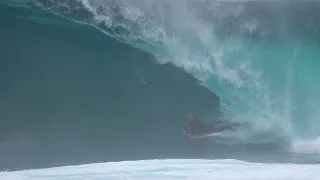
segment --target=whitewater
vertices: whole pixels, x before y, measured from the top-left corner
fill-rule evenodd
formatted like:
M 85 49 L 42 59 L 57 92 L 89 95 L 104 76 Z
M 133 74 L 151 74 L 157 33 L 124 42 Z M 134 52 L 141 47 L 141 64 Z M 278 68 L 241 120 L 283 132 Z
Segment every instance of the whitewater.
M 0 173 L 1 180 L 42 180 L 46 179 L 55 180 L 69 180 L 73 179 L 86 180 L 95 180 L 99 179 L 108 180 L 171 180 L 179 179 L 190 180 L 198 179 L 209 180 L 219 179 L 220 180 L 285 180 L 313 180 L 317 179 L 318 172 L 320 165 L 277 164 L 257 163 L 252 163 L 235 160 L 191 160 L 187 159 L 183 160 L 169 160 L 159 160 L 133 161 L 114 162 L 62 167 L 36 170 L 28 170 L 16 172 Z
M 200 81 L 202 85 L 221 97 L 221 109 L 226 117 L 236 123 L 245 124 L 234 132 L 225 132 L 205 137 L 205 140 L 233 147 L 235 154 L 241 146 L 250 149 L 266 149 L 263 147 L 275 147 L 269 152 L 277 158 L 270 163 L 263 154 L 253 162 L 236 158 L 220 158 L 214 155 L 205 159 L 169 159 L 109 162 L 7 172 L 0 172 L 0 179 L 9 180 L 58 180 L 128 179 L 137 180 L 141 179 L 156 180 L 194 179 L 249 180 L 295 179 L 304 180 L 318 179 L 320 147 L 320 123 L 318 119 L 320 110 L 320 87 L 317 82 L 320 75 L 318 71 L 320 64 L 317 59 L 320 55 L 318 22 L 320 5 L 316 2 L 312 4 L 287 1 L 276 2 L 272 1 L 231 1 L 151 0 L 141 0 L 137 1 L 127 0 L 77 0 L 73 1 L 61 0 L 31 0 L 32 4 L 44 10 L 77 23 L 91 26 L 120 41 L 153 55 L 159 65 L 171 63 L 187 72 Z M 303 163 L 295 163 L 295 156 L 301 157 Z M 282 156 L 289 157 L 289 162 L 281 162 Z M 258 151 L 248 151 L 247 156 Z

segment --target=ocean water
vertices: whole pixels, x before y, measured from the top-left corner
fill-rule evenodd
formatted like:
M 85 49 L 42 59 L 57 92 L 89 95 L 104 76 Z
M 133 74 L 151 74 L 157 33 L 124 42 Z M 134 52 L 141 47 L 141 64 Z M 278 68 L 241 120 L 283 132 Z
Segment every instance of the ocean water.
M 320 6 L 319 2 L 285 1 L 241 1 L 135 0 L 34 0 L 5 2 L 1 4 L 2 42 L 0 46 L 2 57 L 2 109 L 3 126 L 1 144 L 1 169 L 12 171 L 0 173 L 6 179 L 219 179 L 315 179 L 320 160 L 320 141 L 319 100 L 318 71 Z M 187 127 L 186 114 L 191 111 L 207 122 L 222 117 L 241 125 L 232 132 L 227 131 L 203 138 L 188 140 L 180 134 Z M 13 171 L 45 167 L 50 169 Z

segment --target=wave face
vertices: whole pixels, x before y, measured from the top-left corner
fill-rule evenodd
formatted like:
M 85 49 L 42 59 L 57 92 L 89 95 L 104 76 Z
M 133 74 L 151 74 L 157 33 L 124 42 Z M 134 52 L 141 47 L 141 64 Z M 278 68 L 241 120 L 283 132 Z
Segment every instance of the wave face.
M 203 85 L 219 96 L 226 115 L 232 116 L 234 121 L 250 124 L 250 128 L 240 129 L 232 137 L 240 137 L 236 143 L 278 143 L 289 142 L 291 150 L 296 153 L 319 154 L 320 146 L 317 139 L 320 133 L 319 108 L 319 87 L 317 82 L 319 62 L 315 59 L 319 56 L 319 13 L 320 7 L 319 2 L 281 1 L 201 1 L 181 0 L 175 1 L 163 0 L 159 1 L 148 0 L 132 1 L 128 0 L 114 1 L 87 0 L 77 1 L 52 1 L 34 0 L 33 2 L 42 8 L 78 22 L 91 24 L 107 34 L 117 39 L 154 55 L 160 63 L 171 63 L 183 69 L 201 81 Z M 306 143 L 311 150 L 306 150 L 300 145 Z
M 310 154 L 319 154 L 320 121 L 317 120 L 320 98 L 317 81 L 319 62 L 315 60 L 319 55 L 319 13 L 320 7 L 318 2 L 260 1 L 240 1 L 142 0 L 136 1 L 124 0 L 33 0 L 23 3 L 14 3 L 3 5 L 1 21 L 6 24 L 2 34 L 15 34 L 6 37 L 5 44 L 1 44 L 7 57 L 3 67 L 4 77 L 11 77 L 1 79 L 5 85 L 3 91 L 6 124 L 4 133 L 6 137 L 3 146 L 7 154 L 12 153 L 24 143 L 29 147 L 24 158 L 32 152 L 35 158 L 41 154 L 52 162 L 83 160 L 107 160 L 140 159 L 172 156 L 179 157 L 194 157 L 188 146 L 193 143 L 198 151 L 208 144 L 206 140 L 187 142 L 178 134 L 184 130 L 185 114 L 192 110 L 207 122 L 218 116 L 220 107 L 224 116 L 234 121 L 246 125 L 234 132 L 218 134 L 212 138 L 231 147 L 230 150 L 249 151 L 253 149 L 278 150 L 288 152 Z M 214 151 L 210 151 L 204 157 L 215 154 L 215 157 L 223 158 L 235 152 L 226 150 L 224 146 L 214 145 Z M 81 149 L 68 158 L 64 157 L 67 148 L 71 154 L 75 149 Z M 25 127 L 31 127 L 31 135 L 25 135 Z M 59 143 L 50 146 L 49 143 L 59 141 Z M 202 86 L 195 86 L 199 80 Z M 44 157 L 38 161 L 47 161 Z M 50 154 L 55 154 L 51 160 Z M 31 59 L 27 64 L 26 58 Z
M 171 64 L 159 65 L 151 55 L 138 50 L 111 38 L 91 27 L 86 25 L 80 25 L 49 13 L 29 4 L 15 4 L 0 5 L 1 38 L 0 49 L 1 59 L 0 92 L 0 123 L 0 169 L 7 170 L 30 168 L 48 167 L 93 162 L 131 160 L 155 158 L 182 158 L 203 156 L 181 135 L 187 127 L 187 112 L 192 111 L 203 119 L 208 119 L 219 115 L 219 98 L 210 91 L 199 85 L 196 79 Z

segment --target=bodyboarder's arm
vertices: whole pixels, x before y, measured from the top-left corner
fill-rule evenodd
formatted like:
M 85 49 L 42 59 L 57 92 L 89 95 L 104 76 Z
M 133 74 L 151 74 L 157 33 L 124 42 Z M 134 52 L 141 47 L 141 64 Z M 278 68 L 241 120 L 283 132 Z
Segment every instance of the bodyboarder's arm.
M 190 134 L 195 132 L 195 130 L 194 126 L 191 126 L 189 130 L 185 131 L 185 135 L 192 135 Z

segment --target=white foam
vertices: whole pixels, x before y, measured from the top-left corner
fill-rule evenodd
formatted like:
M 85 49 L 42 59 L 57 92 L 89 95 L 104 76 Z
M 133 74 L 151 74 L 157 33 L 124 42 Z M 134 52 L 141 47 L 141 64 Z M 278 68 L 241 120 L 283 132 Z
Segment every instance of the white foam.
M 318 139 L 308 140 L 298 140 L 292 143 L 291 152 L 294 153 L 302 154 L 313 155 L 320 155 L 320 137 L 316 138 Z
M 4 172 L 0 173 L 0 180 L 7 180 L 71 180 L 75 179 L 80 180 L 160 180 L 173 180 L 177 179 L 190 180 L 198 179 L 205 180 L 270 180 L 276 179 L 295 180 L 314 180 L 318 179 L 320 165 L 277 164 L 273 164 L 251 163 L 243 161 L 233 160 L 197 160 L 185 159 L 177 160 L 169 159 L 167 160 L 156 160 L 134 161 L 113 162 L 61 167 L 35 170 L 28 170 L 13 172 Z

